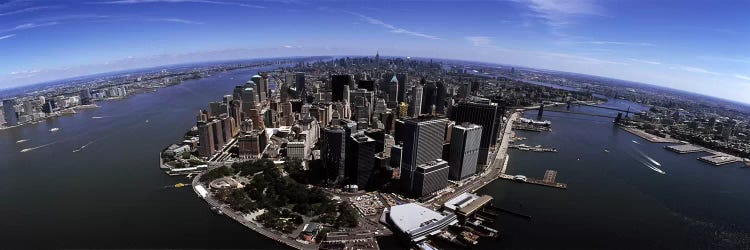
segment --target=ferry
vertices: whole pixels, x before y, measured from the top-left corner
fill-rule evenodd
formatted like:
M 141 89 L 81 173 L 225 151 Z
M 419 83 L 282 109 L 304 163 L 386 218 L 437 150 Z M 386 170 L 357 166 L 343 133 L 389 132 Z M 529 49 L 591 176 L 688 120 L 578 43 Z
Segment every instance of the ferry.
M 23 149 L 19 152 L 27 152 L 33 150 L 33 148 L 26 148 L 24 149 Z
M 59 128 L 58 128 L 54 127 L 56 128 L 52 128 L 48 131 L 52 132 L 55 132 L 59 130 Z
M 513 180 L 522 182 L 526 182 L 527 181 L 527 177 L 523 175 L 517 175 L 513 177 Z

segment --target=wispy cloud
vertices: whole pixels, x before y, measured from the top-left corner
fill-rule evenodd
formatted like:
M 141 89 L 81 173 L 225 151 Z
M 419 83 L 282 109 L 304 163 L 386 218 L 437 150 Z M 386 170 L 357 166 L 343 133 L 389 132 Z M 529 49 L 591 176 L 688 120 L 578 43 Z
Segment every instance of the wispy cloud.
M 149 18 L 145 20 L 147 21 L 158 22 L 169 22 L 185 24 L 195 24 L 200 25 L 205 23 L 201 22 L 189 20 L 177 18 Z
M 31 7 L 25 8 L 9 11 L 4 12 L 0 12 L 0 16 L 6 16 L 11 15 L 24 13 L 36 11 L 40 10 L 51 9 L 60 8 L 60 6 L 34 6 L 36 7 Z
M 32 29 L 42 27 L 50 26 L 59 24 L 59 22 L 45 22 L 41 23 L 31 22 L 30 23 L 26 23 L 18 25 L 12 28 L 4 30 L 6 32 L 24 30 Z
M 699 59 L 715 61 L 719 61 L 737 63 L 746 63 L 750 64 L 750 57 L 731 57 L 711 56 L 700 56 Z
M 591 0 L 511 0 L 523 4 L 533 12 L 533 16 L 541 19 L 546 24 L 554 28 L 559 28 L 568 24 L 571 22 L 571 18 L 582 15 L 595 16 L 604 16 L 604 9 L 593 1 Z
M 694 73 L 708 74 L 713 75 L 721 75 L 721 74 L 716 72 L 710 71 L 706 69 L 701 68 L 692 66 L 678 65 L 674 65 L 676 66 L 671 66 L 670 69 L 674 69 L 681 70 Z
M 493 41 L 491 37 L 486 36 L 468 36 L 464 38 L 472 44 L 472 46 L 479 47 L 483 47 L 494 46 L 492 45 Z
M 219 1 L 207 0 L 116 0 L 114 1 L 90 2 L 93 4 L 132 4 L 155 3 L 200 3 L 204 4 L 225 5 L 253 8 L 266 8 L 265 6 L 261 6 L 257 5 L 249 4 L 242 2 Z
M 735 77 L 739 79 L 745 80 L 746 81 L 750 81 L 750 76 L 748 76 L 740 74 L 734 74 L 734 78 Z
M 364 15 L 359 13 L 354 12 L 346 12 L 361 18 L 371 24 L 381 26 L 389 30 L 393 33 L 397 34 L 401 34 L 431 39 L 436 39 L 442 39 L 436 36 L 418 32 L 412 31 L 389 24 L 381 20 Z
M 15 34 L 10 34 L 6 35 L 0 36 L 0 40 L 2 40 L 10 38 L 15 36 Z
M 632 42 L 612 41 L 585 41 L 581 42 L 577 42 L 583 44 L 604 45 L 612 45 L 631 46 L 655 46 L 654 44 L 645 42 Z
M 553 52 L 536 52 L 540 55 L 544 57 L 556 57 L 565 61 L 573 63 L 584 64 L 591 64 L 600 65 L 604 64 L 623 65 L 629 65 L 626 63 L 620 62 L 600 59 L 598 58 L 583 56 L 573 54 Z
M 661 65 L 662 63 L 660 62 L 648 60 L 637 59 L 633 58 L 629 58 L 629 60 L 636 62 L 648 64 L 657 65 Z

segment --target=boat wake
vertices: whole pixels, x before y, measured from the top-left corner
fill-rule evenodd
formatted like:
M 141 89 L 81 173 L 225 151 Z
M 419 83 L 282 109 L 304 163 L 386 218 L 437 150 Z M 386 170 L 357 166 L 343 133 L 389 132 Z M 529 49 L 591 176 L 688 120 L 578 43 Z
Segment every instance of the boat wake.
M 17 144 L 19 143 L 23 143 L 29 141 L 28 139 L 21 139 L 23 140 L 19 140 L 14 143 L 18 143 Z
M 654 165 L 659 166 L 661 166 L 661 164 L 657 161 L 651 157 L 647 155 L 641 151 L 640 150 L 636 150 L 640 155 Z
M 93 141 L 91 141 L 86 144 L 72 151 L 73 152 L 75 152 L 73 153 L 81 151 L 85 148 L 91 144 L 95 142 Z
M 631 141 L 636 144 L 640 144 L 640 143 L 634 140 Z
M 46 147 L 55 143 L 57 142 L 53 142 L 51 143 L 50 143 L 42 145 L 35 147 L 22 149 L 20 152 L 27 152 L 35 150 L 41 148 Z

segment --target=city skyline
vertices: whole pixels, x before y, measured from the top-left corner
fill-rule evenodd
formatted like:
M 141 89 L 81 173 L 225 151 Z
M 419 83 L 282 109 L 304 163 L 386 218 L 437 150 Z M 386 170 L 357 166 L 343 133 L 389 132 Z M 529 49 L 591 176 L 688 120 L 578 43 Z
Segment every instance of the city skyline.
M 708 6 L 701 2 L 669 1 L 654 3 L 641 2 L 555 1 L 474 1 L 463 4 L 446 0 L 425 5 L 420 1 L 399 2 L 277 1 L 141 0 L 89 1 L 73 3 L 21 1 L 10 1 L 0 4 L 0 51 L 5 59 L 0 64 L 0 89 L 4 89 L 75 76 L 179 63 L 265 57 L 319 55 L 368 55 L 378 51 L 383 55 L 429 57 L 489 62 L 574 72 L 641 82 L 750 103 L 750 56 L 737 51 L 748 51 L 748 26 L 741 19 L 748 2 L 725 2 Z

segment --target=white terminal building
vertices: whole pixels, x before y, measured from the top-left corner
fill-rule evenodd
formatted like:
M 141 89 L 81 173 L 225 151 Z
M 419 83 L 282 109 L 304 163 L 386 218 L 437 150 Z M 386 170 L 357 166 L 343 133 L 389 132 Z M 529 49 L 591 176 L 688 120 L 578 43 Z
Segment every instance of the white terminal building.
M 407 239 L 412 243 L 417 243 L 426 239 L 431 235 L 436 235 L 440 233 L 449 226 L 454 225 L 458 223 L 457 216 L 451 213 L 447 215 L 439 213 L 416 203 L 409 203 L 390 207 L 386 218 L 387 222 L 395 228 L 398 234 Z

